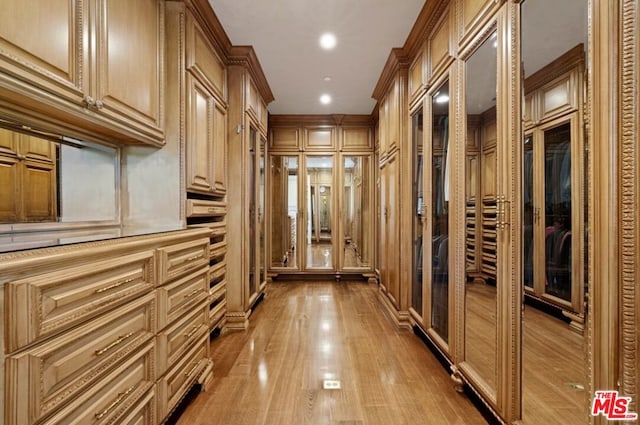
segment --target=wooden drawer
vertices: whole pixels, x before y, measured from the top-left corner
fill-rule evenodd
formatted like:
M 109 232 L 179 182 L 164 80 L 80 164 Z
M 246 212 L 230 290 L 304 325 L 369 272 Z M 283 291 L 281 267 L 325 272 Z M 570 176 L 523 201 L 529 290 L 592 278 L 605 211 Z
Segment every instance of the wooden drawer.
M 157 335 L 156 343 L 158 358 L 158 374 L 162 375 L 170 365 L 174 364 L 195 341 L 202 337 L 203 333 L 207 332 L 208 316 L 207 318 L 208 306 L 205 302 L 175 322 Z
M 161 285 L 169 281 L 193 271 L 201 268 L 209 263 L 209 240 L 204 238 L 196 240 L 158 249 L 159 263 L 159 269 L 158 284 Z
M 208 267 L 197 271 L 185 277 L 164 286 L 158 288 L 156 292 L 158 299 L 158 328 L 162 330 L 165 326 L 187 313 L 208 298 L 209 283 L 208 276 Z
M 130 408 L 129 411 L 122 415 L 118 423 L 136 425 L 157 425 L 156 404 L 155 387 L 151 387 L 153 388 L 141 399 Z
M 209 363 L 208 356 L 209 338 L 208 333 L 201 336 L 200 340 L 183 356 L 176 362 L 173 366 L 157 383 L 156 392 L 158 399 L 158 417 L 164 419 L 175 407 L 183 395 L 196 380 Z
M 65 424 L 83 425 L 88 424 L 101 424 L 130 423 L 122 419 L 131 416 L 132 408 L 139 406 L 140 400 L 145 400 L 153 386 L 154 342 L 150 341 L 147 345 L 123 362 L 88 390 L 82 393 L 70 403 L 42 423 L 42 425 Z
M 221 242 L 210 245 L 210 258 L 213 259 L 219 259 L 225 256 L 227 252 L 227 244 L 226 240 Z
M 14 390 L 8 393 L 7 408 L 11 410 L 18 423 L 33 423 L 69 400 L 77 396 L 80 391 L 89 387 L 112 367 L 152 338 L 155 333 L 155 294 L 149 294 L 139 299 L 45 343 L 26 351 L 12 356 L 6 359 L 6 371 L 9 381 L 14 383 Z
M 7 352 L 13 352 L 46 336 L 53 335 L 144 294 L 154 288 L 154 261 L 153 250 L 67 268 L 62 268 L 40 275 L 12 281 L 5 285 L 6 311 L 6 340 Z
M 226 215 L 227 211 L 227 207 L 225 202 L 202 200 L 188 199 L 187 204 L 186 213 L 187 217 L 220 217 Z
M 210 267 L 210 281 L 214 281 L 218 280 L 223 277 L 226 273 L 226 261 L 221 261 L 223 262 L 218 263 L 213 266 Z
M 214 307 L 209 310 L 209 326 L 212 327 L 222 320 L 226 312 L 226 299 L 223 299 L 217 303 Z

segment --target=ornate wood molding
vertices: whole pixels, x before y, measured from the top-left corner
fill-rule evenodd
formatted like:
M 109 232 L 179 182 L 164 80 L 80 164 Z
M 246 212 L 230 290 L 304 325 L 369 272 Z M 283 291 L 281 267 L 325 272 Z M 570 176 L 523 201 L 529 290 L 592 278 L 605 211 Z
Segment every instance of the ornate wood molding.
M 524 81 L 525 93 L 529 93 L 537 89 L 550 82 L 556 78 L 570 71 L 580 65 L 584 66 L 585 57 L 584 46 L 583 44 L 579 44 L 563 54 L 559 57 L 530 76 Z
M 638 412 L 638 351 L 639 347 L 638 326 L 638 308 L 640 300 L 640 291 L 638 291 L 638 279 L 640 279 L 640 267 L 637 260 L 640 238 L 640 220 L 638 215 L 640 182 L 639 163 L 640 144 L 638 140 L 639 115 L 638 104 L 638 68 L 639 64 L 638 51 L 638 8 L 637 1 L 623 0 L 621 4 L 620 17 L 621 33 L 620 48 L 620 88 L 619 92 L 620 114 L 620 158 L 621 170 L 619 187 L 620 199 L 620 239 L 619 244 L 621 268 L 621 365 L 620 390 L 624 395 L 632 398 L 632 411 Z
M 252 46 L 233 46 L 229 49 L 227 57 L 228 65 L 240 65 L 246 67 L 250 74 L 264 102 L 268 104 L 274 100 L 274 97 L 265 75 L 255 52 Z
M 340 126 L 352 125 L 373 126 L 373 120 L 372 115 L 348 115 L 338 114 L 316 115 L 294 114 L 269 115 L 269 128 L 283 126 L 294 126 L 317 125 Z
M 409 57 L 402 48 L 394 48 L 390 53 L 381 75 L 372 95 L 372 97 L 378 101 L 380 101 L 388 91 L 391 85 L 395 81 L 395 77 L 398 72 L 403 69 L 407 71 L 411 63 L 411 61 Z

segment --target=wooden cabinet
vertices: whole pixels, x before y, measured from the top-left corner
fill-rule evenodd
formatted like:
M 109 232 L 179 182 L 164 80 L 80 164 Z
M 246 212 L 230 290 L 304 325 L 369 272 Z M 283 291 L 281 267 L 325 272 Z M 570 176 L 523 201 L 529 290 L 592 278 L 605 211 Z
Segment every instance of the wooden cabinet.
M 584 184 L 585 178 L 583 120 L 584 53 L 580 44 L 535 73 L 525 81 L 526 98 L 531 99 L 530 113 L 523 116 L 526 129 L 523 144 L 523 284 L 526 295 L 556 307 L 571 320 L 571 326 L 580 331 L 584 328 L 585 280 L 585 201 Z
M 133 2 L 122 0 L 55 0 L 44 5 L 37 1 L 9 0 L 0 19 L 0 67 L 3 71 L 0 78 L 0 99 L 26 106 L 24 112 L 36 123 L 48 120 L 45 116 L 52 116 L 88 131 L 124 142 L 160 145 L 164 143 L 163 101 L 164 85 L 164 2 L 160 0 L 144 0 Z
M 5 129 L 0 129 L 0 223 L 56 221 L 58 210 L 56 188 L 57 154 L 56 145 L 46 140 L 13 132 Z
M 211 194 L 223 196 L 226 192 L 226 156 L 227 108 L 224 100 L 226 95 L 226 68 L 205 36 L 200 26 L 188 12 L 186 35 L 187 45 L 186 57 L 187 65 L 187 106 L 186 117 L 187 131 L 186 140 L 187 156 L 186 160 L 187 172 L 187 191 Z
M 183 142 L 185 157 L 184 175 L 186 196 L 184 209 L 188 227 L 208 229 L 210 249 L 201 257 L 216 268 L 207 276 L 202 295 L 206 300 L 208 311 L 206 322 L 211 330 L 221 330 L 226 322 L 226 291 L 222 290 L 227 282 L 226 271 L 228 164 L 228 73 L 226 61 L 226 46 L 217 39 L 219 28 L 208 3 L 200 1 L 166 1 L 166 17 L 167 79 L 181 83 L 168 87 L 167 122 L 167 137 L 173 137 Z
M 42 423 L 135 423 L 155 424 L 166 417 L 195 381 L 205 385 L 211 377 L 211 362 L 208 358 L 208 279 L 209 231 L 201 228 L 183 231 L 4 254 L 0 256 L 0 294 L 6 305 L 3 315 L 6 332 L 1 336 L 7 354 L 2 356 L 4 389 L 1 416 L 7 425 Z M 164 390 L 169 381 L 170 393 Z
M 226 304 L 227 314 L 226 327 L 233 329 L 246 329 L 249 317 L 254 307 L 263 297 L 266 284 L 265 235 L 264 222 L 265 200 L 265 171 L 267 148 L 266 144 L 267 130 L 263 122 L 266 116 L 266 105 L 274 99 L 252 48 L 233 46 L 231 53 L 231 64 L 228 68 L 229 100 L 229 122 L 234 123 L 234 127 L 228 129 L 229 181 L 234 181 L 234 190 L 227 192 L 228 212 L 227 216 L 228 232 L 234 238 L 228 238 L 226 248 Z M 221 294 L 225 292 L 216 285 L 211 288 L 213 294 Z M 214 306 L 211 313 L 215 318 L 216 312 Z

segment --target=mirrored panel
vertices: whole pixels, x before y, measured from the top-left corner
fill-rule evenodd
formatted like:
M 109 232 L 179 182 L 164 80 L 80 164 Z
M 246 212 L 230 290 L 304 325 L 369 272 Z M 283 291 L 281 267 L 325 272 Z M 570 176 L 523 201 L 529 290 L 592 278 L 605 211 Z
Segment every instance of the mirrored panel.
M 450 188 L 450 167 L 451 153 L 449 139 L 449 85 L 448 81 L 440 86 L 432 96 L 432 104 L 431 165 L 431 229 L 432 241 L 431 294 L 431 326 L 444 341 L 448 342 L 448 322 L 449 252 L 449 210 Z
M 257 141 L 257 132 L 254 127 L 250 127 L 249 138 L 249 152 L 248 177 L 249 186 L 248 190 L 249 196 L 248 210 L 249 214 L 249 295 L 256 294 L 258 285 L 256 273 L 256 253 L 257 243 L 256 239 L 257 213 L 256 187 L 257 167 L 257 160 L 259 157 Z
M 466 246 L 467 252 L 466 267 L 465 304 L 465 360 L 491 390 L 495 398 L 497 375 L 497 288 L 498 284 L 496 270 L 498 251 L 496 227 L 497 213 L 496 170 L 497 129 L 496 112 L 497 77 L 497 33 L 492 33 L 466 62 L 466 83 L 465 100 L 467 116 L 465 189 L 466 195 Z
M 424 135 L 423 126 L 423 109 L 421 108 L 412 115 L 412 132 L 413 160 L 413 207 L 412 211 L 413 217 L 413 247 L 412 300 L 411 306 L 419 316 L 423 316 L 423 226 L 423 219 L 424 197 L 423 189 L 424 161 L 424 146 L 423 139 Z
M 91 222 L 95 224 L 118 224 L 120 212 L 118 195 L 116 189 L 119 185 L 119 150 L 99 144 L 51 135 L 17 131 L 7 126 L 3 127 L 4 121 L 0 120 L 0 231 L 16 231 L 22 228 L 26 228 L 29 223 L 64 223 Z
M 372 233 L 373 223 L 372 215 L 373 201 L 371 197 L 371 183 L 370 179 L 371 165 L 371 156 L 343 156 L 343 192 L 342 221 L 344 240 L 343 251 L 343 265 L 344 269 L 357 268 L 370 268 L 372 257 Z
M 563 425 L 587 423 L 588 384 L 585 331 L 587 321 L 585 303 L 587 295 L 585 264 L 586 240 L 585 215 L 586 197 L 585 186 L 587 153 L 584 149 L 583 123 L 585 114 L 583 97 L 587 89 L 585 78 L 588 0 L 569 0 L 557 3 L 547 0 L 526 0 L 521 6 L 524 115 L 523 120 L 523 236 L 522 257 L 524 263 L 522 281 L 525 297 L 522 328 L 522 392 L 523 420 L 524 424 L 555 423 L 561 416 Z
M 306 179 L 307 185 L 305 189 L 306 203 L 306 227 L 305 231 L 306 253 L 306 268 L 317 268 L 330 269 L 334 267 L 333 238 L 334 231 L 333 226 L 333 201 L 335 197 L 333 183 L 333 156 L 306 156 Z
M 270 192 L 269 201 L 271 222 L 270 231 L 270 264 L 272 268 L 279 268 L 298 269 L 299 265 L 297 257 L 297 231 L 301 208 L 298 201 L 299 175 L 299 161 L 297 156 L 288 156 L 270 155 Z
M 259 270 L 260 274 L 259 278 L 259 282 L 262 283 L 266 281 L 266 251 L 265 228 L 265 208 L 266 204 L 265 167 L 266 156 L 265 158 L 266 140 L 262 137 L 260 144 L 259 171 L 258 205 L 259 246 L 259 255 L 260 259 L 259 264 Z

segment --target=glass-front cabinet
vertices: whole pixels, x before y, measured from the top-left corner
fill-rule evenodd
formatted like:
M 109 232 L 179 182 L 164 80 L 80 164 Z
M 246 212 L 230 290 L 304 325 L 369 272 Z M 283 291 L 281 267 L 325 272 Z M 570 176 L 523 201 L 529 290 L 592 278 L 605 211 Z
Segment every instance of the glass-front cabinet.
M 270 277 L 310 273 L 314 275 L 329 275 L 339 279 L 351 276 L 372 277 L 374 273 L 374 215 L 375 183 L 372 177 L 374 169 L 373 154 L 371 150 L 372 132 L 370 123 L 342 125 L 306 125 L 302 116 L 293 128 L 289 116 L 285 125 L 280 124 L 277 115 L 270 124 L 268 167 L 269 182 L 267 192 L 268 242 L 267 246 L 268 270 Z M 343 149 L 336 148 L 339 142 Z

